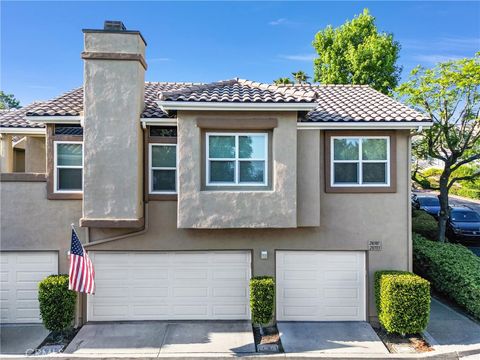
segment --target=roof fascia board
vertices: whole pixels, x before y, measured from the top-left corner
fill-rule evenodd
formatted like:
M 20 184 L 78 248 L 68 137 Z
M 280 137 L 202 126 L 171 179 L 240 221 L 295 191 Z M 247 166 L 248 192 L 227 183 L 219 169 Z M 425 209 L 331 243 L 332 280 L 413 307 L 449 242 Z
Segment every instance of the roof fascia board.
M 177 118 L 140 118 L 142 125 L 157 125 L 172 126 L 176 126 L 177 124 Z
M 157 101 L 157 104 L 163 109 L 167 111 L 172 110 L 191 110 L 210 111 L 208 110 L 217 111 L 294 111 L 309 111 L 314 109 L 317 107 L 317 103 L 238 103 L 216 102 L 195 102 L 173 101 Z
M 43 123 L 49 123 L 56 124 L 54 123 L 71 124 L 79 124 L 84 121 L 83 120 L 83 116 L 26 116 L 25 118 L 30 121 L 34 122 Z
M 45 135 L 46 131 L 45 132 L 45 128 L 20 128 L 4 127 L 0 127 L 0 133 L 5 134 L 13 134 L 34 135 Z
M 323 122 L 319 123 L 313 122 L 303 122 L 297 123 L 297 129 L 302 130 L 335 129 L 350 130 L 357 129 L 355 130 L 370 129 L 408 129 L 429 128 L 434 124 L 431 122 L 415 122 L 365 122 L 357 123 L 347 122 L 343 123 L 335 122 Z

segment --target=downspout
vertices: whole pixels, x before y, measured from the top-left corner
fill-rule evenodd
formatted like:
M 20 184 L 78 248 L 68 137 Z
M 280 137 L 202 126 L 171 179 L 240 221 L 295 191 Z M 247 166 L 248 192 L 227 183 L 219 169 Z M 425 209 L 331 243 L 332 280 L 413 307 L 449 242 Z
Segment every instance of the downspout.
M 98 240 L 91 242 L 89 242 L 89 228 L 87 228 L 87 242 L 84 246 L 84 248 L 88 248 L 97 245 L 123 239 L 142 235 L 147 233 L 149 228 L 148 206 L 148 202 L 145 202 L 144 207 L 144 218 L 145 220 L 143 229 L 125 234 L 111 237 Z

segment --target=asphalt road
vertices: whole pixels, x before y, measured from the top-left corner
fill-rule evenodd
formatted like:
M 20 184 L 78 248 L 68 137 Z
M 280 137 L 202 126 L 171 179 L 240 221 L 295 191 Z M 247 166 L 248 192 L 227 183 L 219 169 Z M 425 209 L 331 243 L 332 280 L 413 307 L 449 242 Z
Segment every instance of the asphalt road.
M 449 202 L 451 206 L 462 206 L 467 207 L 475 211 L 479 214 L 480 214 L 480 201 L 470 200 L 458 198 L 450 196 L 449 198 Z M 414 193 L 425 195 L 437 196 L 437 193 L 433 192 L 423 191 L 414 191 Z M 475 247 L 471 246 L 468 248 L 478 256 L 480 256 L 480 247 Z

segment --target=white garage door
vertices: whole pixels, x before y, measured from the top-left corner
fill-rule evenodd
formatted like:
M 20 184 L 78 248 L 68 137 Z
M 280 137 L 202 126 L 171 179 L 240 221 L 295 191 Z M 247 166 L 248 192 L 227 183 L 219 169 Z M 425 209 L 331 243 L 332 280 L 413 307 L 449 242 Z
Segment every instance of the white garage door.
M 38 282 L 50 275 L 58 273 L 58 256 L 56 252 L 0 252 L 0 297 L 1 319 L 1 323 L 36 323 L 41 322 L 39 313 L 38 296 Z
M 88 297 L 88 321 L 133 320 L 218 319 L 249 319 L 249 281 L 251 273 L 251 261 L 249 252 L 99 252 L 90 253 L 91 258 L 94 263 L 96 278 L 96 294 Z
M 366 320 L 365 287 L 365 252 L 331 251 L 277 251 L 276 256 L 277 308 L 277 319 L 287 321 L 362 321 Z

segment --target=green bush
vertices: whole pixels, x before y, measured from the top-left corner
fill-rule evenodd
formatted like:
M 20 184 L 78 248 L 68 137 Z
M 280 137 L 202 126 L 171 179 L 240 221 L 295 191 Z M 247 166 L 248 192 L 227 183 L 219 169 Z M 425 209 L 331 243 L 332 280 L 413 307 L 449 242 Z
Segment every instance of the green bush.
M 425 237 L 432 240 L 438 240 L 438 224 L 435 218 L 429 214 L 422 210 L 418 210 L 414 209 L 412 213 L 412 232 L 420 234 Z
M 268 325 L 271 321 L 273 317 L 275 298 L 275 282 L 273 277 L 265 276 L 260 276 L 250 279 L 250 303 L 253 323 L 260 325 Z
M 425 277 L 432 282 L 434 288 L 456 302 L 474 316 L 480 320 L 480 257 L 477 256 L 464 246 L 454 244 L 433 242 L 428 240 L 417 234 L 413 235 L 413 259 L 415 272 Z
M 463 187 L 452 187 L 450 190 L 450 194 L 456 195 L 467 198 L 474 199 L 480 199 L 480 190 L 474 189 L 470 189 Z
M 49 330 L 55 332 L 61 332 L 72 328 L 75 313 L 76 293 L 68 289 L 69 280 L 68 275 L 50 275 L 39 283 L 39 287 L 38 298 L 40 306 L 40 313 L 44 326 Z
M 430 283 L 426 280 L 417 275 L 404 271 L 388 271 L 377 271 L 375 274 L 375 297 L 378 316 L 380 323 L 389 333 L 408 334 L 418 333 L 424 330 L 428 325 L 430 310 Z

